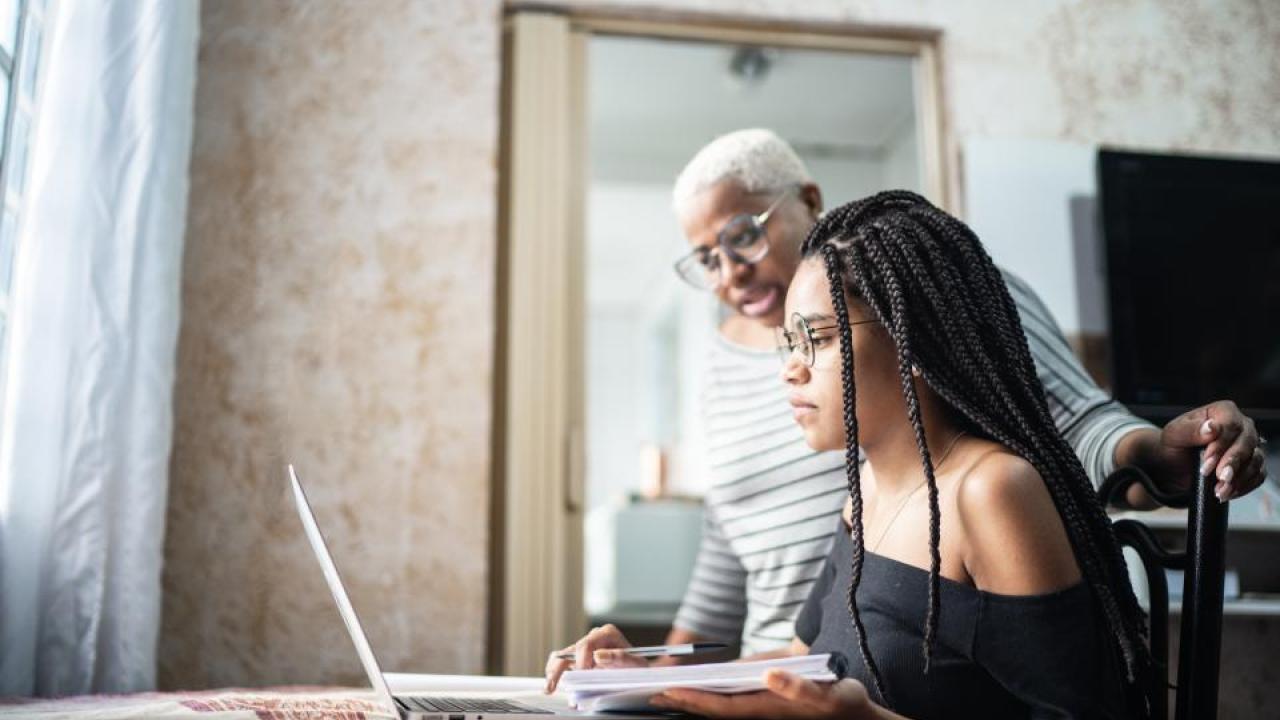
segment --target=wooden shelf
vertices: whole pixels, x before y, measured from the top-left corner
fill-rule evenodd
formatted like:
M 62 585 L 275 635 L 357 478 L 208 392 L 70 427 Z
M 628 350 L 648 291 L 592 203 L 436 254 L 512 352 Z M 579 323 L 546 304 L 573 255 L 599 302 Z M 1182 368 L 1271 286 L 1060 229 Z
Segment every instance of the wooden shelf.
M 1186 510 L 1164 509 L 1149 511 L 1126 511 L 1111 514 L 1112 520 L 1131 519 L 1139 521 L 1153 529 L 1185 529 L 1187 524 Z M 1244 519 L 1240 520 L 1228 515 L 1228 530 L 1242 532 L 1280 533 L 1280 521 L 1270 522 Z
M 1223 616 L 1264 617 L 1280 616 L 1280 597 L 1255 598 L 1251 597 L 1225 600 L 1223 607 Z M 1181 601 L 1170 602 L 1170 616 L 1181 615 Z

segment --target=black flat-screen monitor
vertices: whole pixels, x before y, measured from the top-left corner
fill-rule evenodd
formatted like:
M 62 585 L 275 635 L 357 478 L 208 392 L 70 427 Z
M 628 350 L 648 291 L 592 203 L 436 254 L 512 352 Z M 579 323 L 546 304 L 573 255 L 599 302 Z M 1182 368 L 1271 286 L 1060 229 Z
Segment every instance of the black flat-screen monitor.
M 1115 396 L 1138 414 L 1160 422 L 1214 399 L 1232 399 L 1271 433 L 1280 427 L 1280 162 L 1173 155 L 1143 154 L 1102 150 L 1098 160 L 1099 190 L 1106 263 L 1113 379 Z

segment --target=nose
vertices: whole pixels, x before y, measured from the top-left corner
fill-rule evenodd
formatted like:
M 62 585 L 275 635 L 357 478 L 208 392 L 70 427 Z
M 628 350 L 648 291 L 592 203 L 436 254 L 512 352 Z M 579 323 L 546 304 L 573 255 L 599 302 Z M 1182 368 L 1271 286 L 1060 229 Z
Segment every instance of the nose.
M 791 385 L 796 385 L 803 384 L 808 381 L 809 375 L 809 369 L 798 356 L 798 353 L 792 352 L 787 355 L 780 371 L 780 378 L 784 384 Z
M 721 269 L 722 276 L 721 281 L 724 286 L 740 286 L 745 279 L 749 277 L 753 265 L 750 263 L 738 262 L 729 257 L 728 253 L 722 253 L 720 257 Z

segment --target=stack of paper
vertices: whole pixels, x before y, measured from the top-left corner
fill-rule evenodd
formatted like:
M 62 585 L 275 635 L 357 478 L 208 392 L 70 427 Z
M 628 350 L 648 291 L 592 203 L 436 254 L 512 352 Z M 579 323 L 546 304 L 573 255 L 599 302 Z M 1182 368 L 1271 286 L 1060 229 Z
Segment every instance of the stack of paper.
M 816 682 L 832 682 L 838 679 L 829 667 L 830 655 L 823 654 L 746 662 L 638 668 L 580 670 L 565 672 L 560 682 L 561 688 L 570 695 L 570 704 L 578 709 L 589 712 L 604 711 L 630 711 L 650 709 L 647 699 L 670 688 L 687 688 L 722 694 L 753 692 L 765 689 L 764 674 L 769 669 L 780 669 Z

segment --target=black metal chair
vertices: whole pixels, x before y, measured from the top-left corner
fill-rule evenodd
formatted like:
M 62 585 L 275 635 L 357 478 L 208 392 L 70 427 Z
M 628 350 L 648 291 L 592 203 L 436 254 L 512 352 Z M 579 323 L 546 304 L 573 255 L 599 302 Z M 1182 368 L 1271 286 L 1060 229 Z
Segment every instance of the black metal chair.
M 1188 509 L 1185 551 L 1171 551 L 1163 547 L 1149 527 L 1134 519 L 1120 519 L 1113 523 L 1118 542 L 1137 551 L 1147 575 L 1150 603 L 1150 649 L 1154 662 L 1146 687 L 1153 718 L 1168 718 L 1168 590 L 1164 569 L 1183 570 L 1184 582 L 1175 703 L 1175 720 L 1211 720 L 1216 719 L 1222 626 L 1225 547 L 1228 507 L 1213 495 L 1215 478 L 1198 476 L 1194 487 L 1186 494 L 1170 495 L 1160 491 L 1146 474 L 1135 467 L 1117 469 L 1098 490 L 1104 505 L 1120 498 L 1137 482 L 1159 503 L 1171 507 Z

